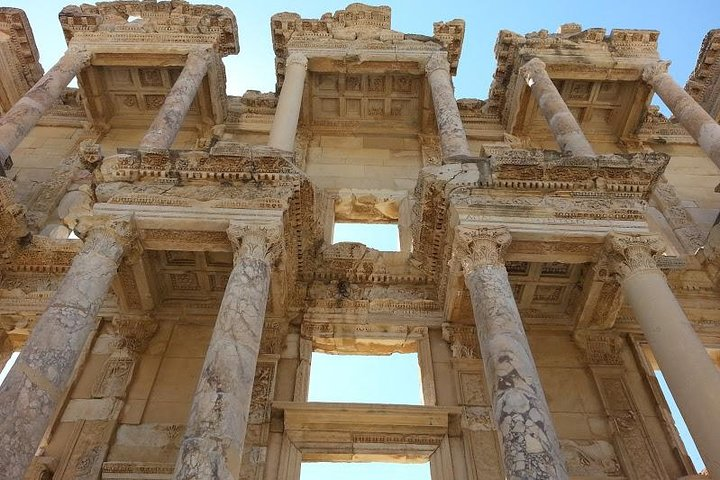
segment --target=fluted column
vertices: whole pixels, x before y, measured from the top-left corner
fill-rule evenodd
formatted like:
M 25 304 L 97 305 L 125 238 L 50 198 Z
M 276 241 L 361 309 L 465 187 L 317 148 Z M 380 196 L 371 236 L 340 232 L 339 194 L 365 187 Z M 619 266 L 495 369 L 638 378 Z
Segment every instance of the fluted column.
M 207 72 L 214 52 L 210 49 L 200 49 L 191 51 L 188 55 L 186 62 L 180 75 L 173 85 L 149 129 L 139 144 L 140 150 L 165 149 L 170 148 L 178 133 L 201 84 Z
M 503 254 L 511 240 L 508 229 L 500 228 L 458 228 L 455 255 L 462 263 L 467 287 L 470 293 L 488 387 L 490 392 L 494 419 L 496 423 L 507 478 L 512 480 L 529 479 L 568 479 L 567 474 L 550 413 L 504 265 Z
M 438 53 L 431 56 L 426 65 L 426 75 L 430 86 L 437 125 L 439 134 L 442 153 L 444 159 L 460 158 L 472 155 L 469 149 L 465 130 L 462 122 L 454 93 L 450 72 L 450 66 L 445 53 Z
M 308 60 L 302 53 L 294 52 L 287 56 L 285 64 L 285 76 L 275 113 L 269 137 L 268 146 L 286 151 L 294 151 L 294 146 L 302 100 Z
M 649 65 L 643 70 L 642 79 L 653 88 L 681 124 L 696 141 L 701 148 L 720 169 L 720 125 L 679 85 L 675 81 L 667 72 L 668 62 L 662 62 Z
M 654 256 L 665 249 L 658 236 L 646 234 L 622 234 L 610 233 L 606 243 L 609 266 L 618 276 L 626 298 L 649 343 L 655 357 L 712 478 L 720 478 L 720 408 L 717 403 L 720 398 L 720 373 L 708 354 L 655 262 Z
M 547 73 L 545 63 L 534 57 L 520 68 L 519 73 L 526 81 L 538 103 L 539 108 L 545 119 L 562 152 L 577 156 L 595 156 L 595 153 L 582 131 L 580 126 Z
M 228 281 L 195 393 L 190 416 L 175 468 L 174 480 L 203 479 L 236 480 L 240 472 L 244 439 L 246 433 L 251 397 L 269 290 L 271 265 L 277 250 L 280 234 L 279 226 L 249 226 L 231 225 L 228 232 L 235 251 L 234 266 Z
M 77 48 L 69 48 L 60 59 L 21 99 L 17 101 L 7 113 L 0 118 L 0 164 L 4 165 L 6 160 L 49 108 L 60 99 L 66 87 L 81 70 L 90 63 L 91 54 L 85 50 Z
M 76 257 L 45 311 L 40 317 L 18 359 L 0 389 L 0 446 L 0 480 L 16 480 L 22 477 L 38 446 L 52 416 L 71 380 L 71 376 L 82 350 L 96 325 L 96 317 L 124 254 L 134 240 L 135 232 L 130 218 L 104 220 L 93 216 L 93 224 L 87 233 L 84 247 Z

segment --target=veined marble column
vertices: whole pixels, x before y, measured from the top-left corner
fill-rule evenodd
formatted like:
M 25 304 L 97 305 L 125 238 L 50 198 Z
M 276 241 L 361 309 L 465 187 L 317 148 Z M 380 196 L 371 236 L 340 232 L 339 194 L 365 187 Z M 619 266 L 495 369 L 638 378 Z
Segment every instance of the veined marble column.
M 438 53 L 431 56 L 426 65 L 426 74 L 431 91 L 443 158 L 448 159 L 455 157 L 465 157 L 472 156 L 468 144 L 465 130 L 462 122 L 454 93 L 450 72 L 450 66 L 445 53 Z
M 134 239 L 135 231 L 129 218 L 107 220 L 101 223 L 99 218 L 92 218 L 95 223 L 87 233 L 84 247 L 74 260 L 46 310 L 40 317 L 18 359 L 0 389 L 0 463 L 0 480 L 15 480 L 22 478 L 67 387 L 80 354 L 96 324 L 96 316 L 114 278 L 122 257 Z
M 214 50 L 208 48 L 191 51 L 188 55 L 184 68 L 164 100 L 163 104 L 149 129 L 141 141 L 139 146 L 141 150 L 163 149 L 169 149 L 176 137 L 201 84 L 208 70 Z
M 49 108 L 60 99 L 66 87 L 81 70 L 90 63 L 91 55 L 88 51 L 76 48 L 69 48 L 60 59 L 6 114 L 0 118 L 0 164 L 4 164 L 6 160 Z
M 202 479 L 235 480 L 240 472 L 244 440 L 246 433 L 253 385 L 268 297 L 271 267 L 280 237 L 280 228 L 273 226 L 249 226 L 231 225 L 228 232 L 235 251 L 234 266 L 228 281 L 195 393 L 190 416 L 175 468 L 174 480 Z
M 679 85 L 675 81 L 667 72 L 668 63 L 662 62 L 649 65 L 643 70 L 642 79 L 651 86 L 683 126 L 713 162 L 720 168 L 720 125 Z
M 548 123 L 550 129 L 562 152 L 571 154 L 575 156 L 595 156 L 595 153 L 582 131 L 580 126 L 547 73 L 545 63 L 534 57 L 520 68 L 519 73 L 525 79 L 538 103 L 541 112 Z
M 507 479 L 514 480 L 543 479 L 564 480 L 568 478 L 550 413 L 514 298 L 502 255 L 512 239 L 506 228 L 494 228 L 458 228 L 456 252 L 462 263 L 467 287 L 470 293 L 485 372 L 492 403 L 493 415 L 496 422 Z
M 294 52 L 287 56 L 285 67 L 285 76 L 275 113 L 269 137 L 268 146 L 285 151 L 294 151 L 294 146 L 302 100 L 308 60 L 302 53 Z
M 717 403 L 720 396 L 720 372 L 712 361 L 658 267 L 653 257 L 664 250 L 664 246 L 658 236 L 646 234 L 622 234 L 610 233 L 606 243 L 609 265 L 619 277 L 626 298 L 651 347 L 652 351 L 706 465 L 711 477 L 720 479 L 720 408 Z

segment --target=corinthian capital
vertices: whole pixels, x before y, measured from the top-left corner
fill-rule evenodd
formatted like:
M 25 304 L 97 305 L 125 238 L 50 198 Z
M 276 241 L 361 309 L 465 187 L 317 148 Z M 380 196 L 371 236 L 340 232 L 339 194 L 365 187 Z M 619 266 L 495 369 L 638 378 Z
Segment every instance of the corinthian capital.
M 670 62 L 668 61 L 659 61 L 654 63 L 646 65 L 643 70 L 642 75 L 642 80 L 648 84 L 652 85 L 658 80 L 660 76 L 667 73 Z
M 444 70 L 449 73 L 450 69 L 450 65 L 447 58 L 447 54 L 444 52 L 435 53 L 431 56 L 426 64 L 425 70 L 428 75 L 432 73 L 437 70 Z
M 133 258 L 139 256 L 142 250 L 137 240 L 137 231 L 133 217 L 130 213 L 129 215 L 119 216 L 93 215 L 80 218 L 75 228 L 79 235 L 85 242 L 84 250 L 93 250 L 105 253 L 110 253 L 108 247 L 117 246 L 121 252 Z
M 504 266 L 504 260 L 503 256 L 512 239 L 511 235 L 506 227 L 485 227 L 475 228 L 459 227 L 456 233 L 454 257 L 461 262 L 461 263 L 466 274 L 478 267 L 485 266 Z
M 638 273 L 648 271 L 659 271 L 654 257 L 663 252 L 665 248 L 664 243 L 659 236 L 652 234 L 623 234 L 611 232 L 606 239 L 605 248 L 606 257 L 602 260 L 612 273 L 616 274 L 621 280 Z
M 231 223 L 227 232 L 235 253 L 235 262 L 241 258 L 259 259 L 271 264 L 275 262 L 281 253 L 281 247 L 282 231 L 280 225 L 244 225 Z
M 307 57 L 303 54 L 299 52 L 291 52 L 287 57 L 285 63 L 286 66 L 294 65 L 294 64 L 302 66 L 305 69 L 307 69 L 308 61 Z
M 535 78 L 539 75 L 547 75 L 546 70 L 546 65 L 543 61 L 538 58 L 533 58 L 528 61 L 519 69 L 519 73 L 525 80 L 531 86 L 531 79 Z

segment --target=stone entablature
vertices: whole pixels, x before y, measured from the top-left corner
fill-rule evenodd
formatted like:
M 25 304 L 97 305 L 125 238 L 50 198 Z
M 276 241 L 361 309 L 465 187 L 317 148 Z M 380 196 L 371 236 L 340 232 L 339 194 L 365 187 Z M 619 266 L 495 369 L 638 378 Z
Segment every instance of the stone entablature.
M 24 11 L 20 9 L 11 7 L 0 7 L 0 67 L 3 73 L 3 80 L 0 86 L 0 112 L 5 112 L 40 79 L 43 74 L 43 69 L 39 62 L 39 55 L 31 27 Z
M 685 88 L 696 101 L 714 118 L 720 122 L 720 29 L 715 29 L 708 32 L 703 41 L 700 51 L 695 69 L 688 80 Z
M 286 12 L 274 15 L 271 20 L 273 45 L 276 56 L 277 90 L 280 91 L 285 75 L 285 61 L 291 51 L 301 51 L 308 57 L 342 59 L 348 54 L 358 57 L 359 61 L 377 60 L 419 62 L 424 63 L 433 52 L 446 50 L 452 73 L 456 72 L 461 52 L 465 28 L 464 21 L 436 22 L 433 27 L 434 31 L 433 38 L 423 35 L 407 34 L 391 30 L 391 12 L 388 6 L 375 7 L 356 3 L 334 13 L 327 13 L 320 19 L 302 19 L 299 14 Z
M 153 2 L 130 0 L 122 1 L 101 2 L 96 5 L 85 4 L 67 6 L 60 13 L 59 17 L 67 43 L 72 41 L 76 44 L 114 43 L 117 49 L 117 42 L 124 43 L 149 42 L 158 43 L 203 44 L 214 44 L 221 55 L 237 54 L 239 50 L 238 32 L 233 12 L 228 8 L 215 5 L 194 5 L 184 1 L 174 2 L 167 1 Z M 128 17 L 139 17 L 132 20 Z

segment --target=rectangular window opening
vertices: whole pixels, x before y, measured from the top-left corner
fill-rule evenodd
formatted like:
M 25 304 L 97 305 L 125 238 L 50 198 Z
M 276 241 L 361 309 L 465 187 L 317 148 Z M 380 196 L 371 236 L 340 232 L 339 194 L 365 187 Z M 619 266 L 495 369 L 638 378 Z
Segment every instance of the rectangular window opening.
M 378 462 L 362 463 L 307 462 L 301 464 L 300 480 L 304 480 L 373 479 L 414 480 L 431 480 L 430 462 L 418 463 L 382 463 Z
M 351 223 L 337 222 L 334 224 L 333 237 L 333 244 L 343 242 L 358 242 L 377 250 L 395 252 L 400 251 L 400 245 L 399 228 L 397 223 Z
M 313 352 L 311 361 L 308 396 L 308 401 L 315 402 L 359 403 L 415 405 L 423 405 L 422 387 L 417 353 L 394 353 L 390 355 L 340 355 L 317 352 Z

